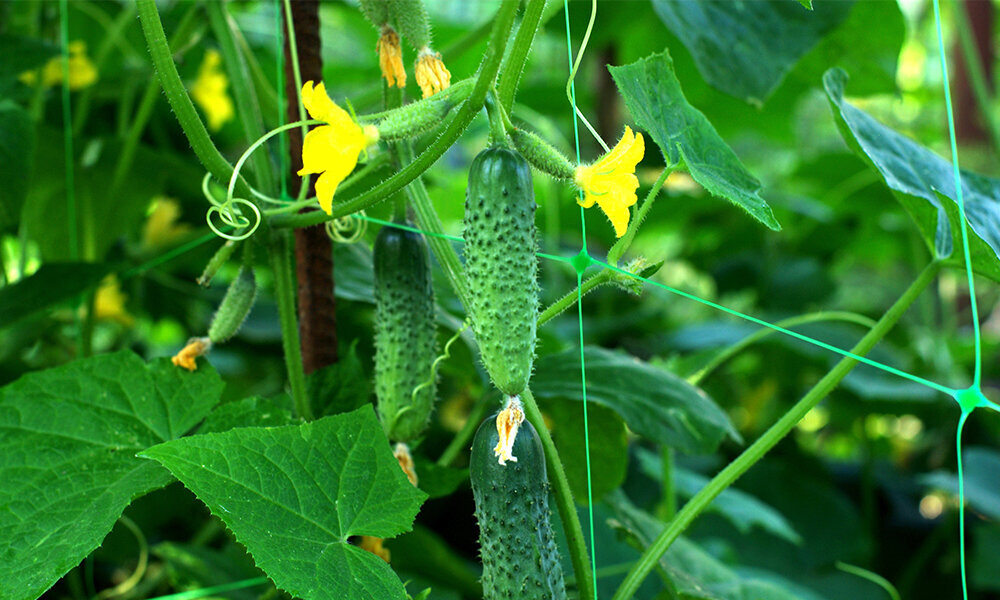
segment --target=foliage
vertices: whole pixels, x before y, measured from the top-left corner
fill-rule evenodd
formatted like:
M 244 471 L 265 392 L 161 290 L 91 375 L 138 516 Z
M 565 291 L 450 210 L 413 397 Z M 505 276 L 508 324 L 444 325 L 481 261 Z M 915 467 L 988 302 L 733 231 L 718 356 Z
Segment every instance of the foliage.
M 297 57 L 283 51 L 286 17 L 305 2 L 49 1 L 0 4 L 0 389 L 0 598 L 141 598 L 186 592 L 229 598 L 483 598 L 479 537 L 468 467 L 473 432 L 506 401 L 490 380 L 499 360 L 482 360 L 474 305 L 489 305 L 491 344 L 518 352 L 517 392 L 544 451 L 554 532 L 570 597 L 807 600 L 884 598 L 881 576 L 905 598 L 969 597 L 990 598 L 1000 587 L 994 564 L 1000 541 L 1000 423 L 996 418 L 1000 236 L 997 100 L 972 63 L 953 83 L 961 186 L 954 181 L 932 0 L 599 1 L 591 29 L 591 4 L 539 0 L 458 2 L 320 3 L 317 32 L 296 19 Z M 439 354 L 417 379 L 437 396 L 431 419 L 398 448 L 379 423 L 372 246 L 381 228 L 409 222 L 430 248 L 433 325 Z M 534 285 L 509 283 L 535 261 L 529 243 L 495 239 L 496 228 L 510 226 L 508 178 L 476 173 L 491 188 L 474 269 L 489 273 L 489 295 L 465 272 L 464 203 L 474 160 L 487 146 L 525 155 L 517 226 L 538 244 L 538 299 L 511 319 L 510 306 Z M 224 335 L 205 337 L 228 288 L 252 271 L 256 293 L 244 293 Z M 942 24 L 953 73 L 971 32 L 947 2 Z M 332 241 L 331 263 L 307 264 L 301 241 L 321 223 Z M 333 276 L 317 296 L 337 303 L 322 327 L 310 320 L 311 287 Z M 499 527 L 512 526 L 501 489 L 489 492 Z M 315 365 L 308 347 L 323 339 L 337 360 Z M 231 239 L 204 285 L 195 282 L 220 246 L 219 236 Z M 191 373 L 167 359 L 188 345 Z M 871 361 L 860 366 L 830 349 L 853 349 Z M 300 173 L 327 174 L 311 185 L 295 186 Z M 614 225 L 578 203 L 611 211 Z M 963 224 L 974 272 L 966 276 Z M 301 72 L 317 56 L 322 77 Z M 308 127 L 306 165 L 298 143 Z

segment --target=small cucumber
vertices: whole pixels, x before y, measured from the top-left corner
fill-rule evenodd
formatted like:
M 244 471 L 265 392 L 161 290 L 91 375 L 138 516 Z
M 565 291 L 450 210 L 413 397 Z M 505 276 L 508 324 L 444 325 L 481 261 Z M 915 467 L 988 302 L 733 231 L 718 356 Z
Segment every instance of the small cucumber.
M 522 423 L 513 444 L 512 453 L 517 460 L 500 465 L 494 451 L 499 439 L 495 415 L 482 423 L 474 438 L 470 462 L 470 476 L 479 526 L 483 576 L 484 600 L 565 600 L 567 596 L 554 535 L 551 527 L 548 500 L 549 489 L 543 449 L 536 431 L 527 421 Z
M 524 390 L 530 377 L 534 358 L 538 304 L 535 207 L 530 167 L 521 155 L 509 149 L 496 146 L 482 151 L 472 163 L 469 174 L 464 217 L 464 247 L 465 269 L 472 294 L 470 311 L 483 362 L 495 386 L 507 396 L 516 396 Z
M 376 302 L 375 325 L 375 386 L 378 412 L 385 432 L 392 441 L 405 442 L 420 436 L 425 430 L 431 414 L 437 388 L 431 377 L 431 368 L 436 356 L 435 304 L 426 244 L 421 234 L 386 225 L 378 234 L 374 248 L 375 295 Z
M 247 317 L 254 303 L 256 296 L 256 282 L 253 269 L 249 267 L 242 267 L 228 289 L 214 316 L 208 332 L 208 338 L 215 344 L 226 341 L 235 335 Z

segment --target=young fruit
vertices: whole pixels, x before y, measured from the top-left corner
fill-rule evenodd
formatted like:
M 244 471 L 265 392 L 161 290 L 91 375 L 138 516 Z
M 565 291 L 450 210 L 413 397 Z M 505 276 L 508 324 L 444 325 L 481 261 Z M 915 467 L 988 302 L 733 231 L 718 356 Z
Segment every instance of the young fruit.
M 382 228 L 375 241 L 374 260 L 376 310 L 375 319 L 375 385 L 378 411 L 382 425 L 390 440 L 404 442 L 420 436 L 425 430 L 431 414 L 436 393 L 435 381 L 426 386 L 436 354 L 435 305 L 426 244 L 420 234 L 389 226 Z
M 485 600 L 565 600 L 567 596 L 554 535 L 550 524 L 549 493 L 543 449 L 535 429 L 526 421 L 520 425 L 511 452 L 516 459 L 501 466 L 494 451 L 500 440 L 495 415 L 482 423 L 475 436 L 470 462 L 470 475 L 480 530 L 481 555 L 484 569 L 482 580 Z
M 226 341 L 235 335 L 247 317 L 253 305 L 256 295 L 256 282 L 253 269 L 249 267 L 242 267 L 228 289 L 214 316 L 208 332 L 208 338 L 215 344 Z
M 530 377 L 534 355 L 538 306 L 535 207 L 530 167 L 521 155 L 507 148 L 491 147 L 480 153 L 472 163 L 469 174 L 465 208 L 464 252 L 466 272 L 472 295 L 470 311 L 483 362 L 494 384 L 504 395 L 515 396 L 524 390 Z

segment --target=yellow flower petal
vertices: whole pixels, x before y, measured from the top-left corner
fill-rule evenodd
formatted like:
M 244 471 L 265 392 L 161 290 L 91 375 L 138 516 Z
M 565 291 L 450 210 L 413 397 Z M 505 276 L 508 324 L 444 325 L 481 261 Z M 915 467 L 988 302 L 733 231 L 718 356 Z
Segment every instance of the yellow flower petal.
M 517 458 L 512 453 L 518 430 L 525 417 L 521 403 L 517 396 L 513 396 L 508 399 L 506 407 L 497 415 L 496 424 L 500 440 L 494 449 L 494 453 L 500 465 L 505 465 L 506 461 L 517 462 Z
M 69 43 L 67 47 L 67 73 L 64 73 L 62 56 L 53 57 L 47 61 L 40 71 L 42 84 L 47 87 L 61 85 L 65 76 L 70 90 L 75 90 L 90 86 L 98 80 L 98 72 L 96 67 L 86 54 L 86 44 L 81 40 L 76 40 Z M 20 74 L 18 79 L 27 85 L 34 85 L 39 79 L 39 71 L 29 71 Z
M 628 208 L 637 202 L 636 189 L 640 186 L 635 173 L 636 166 L 642 160 L 644 153 L 644 140 L 642 134 L 633 134 L 632 129 L 627 126 L 622 138 L 614 148 L 591 165 L 582 165 L 578 167 L 575 176 L 575 183 L 584 193 L 584 199 L 577 202 L 586 209 L 596 203 L 612 222 L 617 237 L 621 237 L 626 232 L 630 215 Z
M 435 52 L 426 46 L 419 52 L 415 67 L 415 77 L 425 99 L 436 93 L 449 87 L 451 75 L 441 59 L 440 53 Z
M 406 74 L 402 59 L 402 50 L 399 36 L 392 27 L 384 25 L 376 47 L 379 58 L 379 63 L 382 75 L 386 79 L 388 87 L 396 86 L 400 88 L 405 88 L 406 80 Z
M 197 369 L 196 359 L 206 353 L 211 348 L 211 341 L 206 337 L 197 337 L 189 339 L 185 347 L 174 356 L 171 360 L 174 365 L 188 370 L 193 371 Z
M 359 543 L 360 548 L 374 554 L 389 564 L 390 561 L 390 553 L 388 549 L 384 548 L 382 538 L 371 536 L 361 536 Z
M 348 112 L 336 104 L 328 95 L 322 82 L 314 87 L 312 80 L 303 85 L 302 94 L 302 102 L 312 119 L 323 121 L 336 128 L 345 127 L 349 125 L 356 125 Z
M 216 49 L 208 49 L 205 53 L 198 71 L 197 77 L 191 88 L 191 94 L 192 98 L 205 114 L 209 130 L 216 131 L 235 116 L 234 102 L 227 92 L 229 83 L 228 78 L 222 69 L 222 57 Z
M 116 277 L 112 275 L 104 279 L 95 296 L 94 307 L 94 317 L 98 320 L 113 320 L 127 327 L 131 327 L 136 319 L 124 309 L 127 297 L 122 291 Z

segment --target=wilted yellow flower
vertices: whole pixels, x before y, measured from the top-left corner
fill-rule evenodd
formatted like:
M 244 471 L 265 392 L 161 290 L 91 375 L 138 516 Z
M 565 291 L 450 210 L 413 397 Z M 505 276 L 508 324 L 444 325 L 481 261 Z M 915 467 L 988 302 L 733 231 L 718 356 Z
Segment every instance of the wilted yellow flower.
M 68 60 L 68 84 L 71 91 L 89 86 L 97 81 L 98 75 L 96 67 L 86 54 L 86 44 L 81 40 L 70 42 L 67 48 Z M 45 88 L 61 84 L 64 76 L 63 63 L 63 56 L 51 58 L 41 69 L 41 81 Z M 24 72 L 19 76 L 19 80 L 28 85 L 34 85 L 38 80 L 38 70 Z
M 383 539 L 378 537 L 370 536 L 361 536 L 359 543 L 360 548 L 374 554 L 388 563 L 390 562 L 390 554 L 389 550 L 383 547 Z
M 400 442 L 394 448 L 393 453 L 403 471 L 412 485 L 416 487 L 418 483 L 418 479 L 415 468 L 415 464 L 407 444 Z
M 173 242 L 187 233 L 191 226 L 185 223 L 177 224 L 177 221 L 181 214 L 180 206 L 176 200 L 166 197 L 158 196 L 153 199 L 153 209 L 150 213 L 143 227 L 142 246 L 147 249 L 154 249 L 169 245 Z
M 104 279 L 95 296 L 93 315 L 98 320 L 113 320 L 127 327 L 134 325 L 134 317 L 125 310 L 125 305 L 127 298 L 122 292 L 116 277 L 112 275 Z
M 635 173 L 636 165 L 642 160 L 644 153 L 644 141 L 641 133 L 635 135 L 627 126 L 622 138 L 614 148 L 591 165 L 581 165 L 576 168 L 575 183 L 584 193 L 584 199 L 577 202 L 585 208 L 591 207 L 596 202 L 612 223 L 617 237 L 621 237 L 626 232 L 630 215 L 629 208 L 637 202 L 636 189 L 640 186 Z
M 418 84 L 422 91 L 422 96 L 426 98 L 449 87 L 451 75 L 441 59 L 440 53 L 436 52 L 426 46 L 419 51 L 415 66 L 415 76 Z
M 188 340 L 187 344 L 171 360 L 174 365 L 192 371 L 197 369 L 196 359 L 208 352 L 211 346 L 211 340 L 207 337 L 196 337 Z
M 227 92 L 229 81 L 221 67 L 222 59 L 218 51 L 214 49 L 208 49 L 205 53 L 195 81 L 191 88 L 191 94 L 192 98 L 205 114 L 208 128 L 213 131 L 217 131 L 234 116 L 234 104 Z
M 517 396 L 513 396 L 508 401 L 507 405 L 498 415 L 496 419 L 496 425 L 499 436 L 498 445 L 493 449 L 500 465 L 505 465 L 506 461 L 517 462 L 517 458 L 512 453 L 518 430 L 525 417 L 521 403 Z
M 403 65 L 401 44 L 399 36 L 391 26 L 384 25 L 376 47 L 379 58 L 379 63 L 382 74 L 390 87 L 395 85 L 400 88 L 404 88 L 406 83 L 406 73 Z
M 332 214 L 332 201 L 337 187 L 355 168 L 361 151 L 379 140 L 378 129 L 373 125 L 362 126 L 356 123 L 347 112 L 332 101 L 327 94 L 323 82 L 314 87 L 311 80 L 302 87 L 302 101 L 311 118 L 327 123 L 309 131 L 304 140 L 302 154 L 303 169 L 297 171 L 299 175 L 322 173 L 315 183 L 319 205 L 328 214 Z

